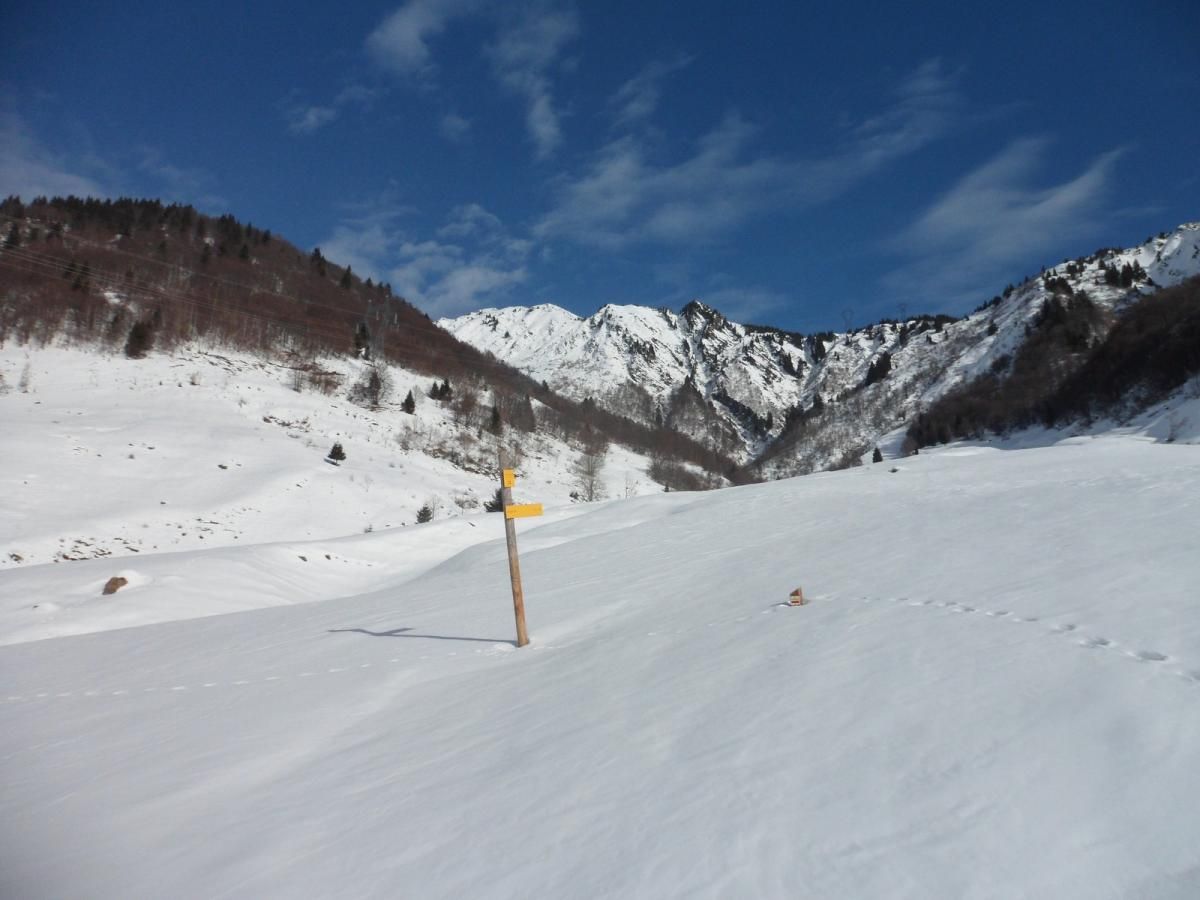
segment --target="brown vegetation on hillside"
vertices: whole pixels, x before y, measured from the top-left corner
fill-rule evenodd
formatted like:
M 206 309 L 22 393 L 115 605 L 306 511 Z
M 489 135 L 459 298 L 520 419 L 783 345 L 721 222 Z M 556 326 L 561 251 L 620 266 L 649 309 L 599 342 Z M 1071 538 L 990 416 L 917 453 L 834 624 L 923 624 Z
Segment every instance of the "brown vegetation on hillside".
M 1081 292 L 1051 296 L 1030 328 L 1026 339 L 1012 359 L 1000 359 L 992 371 L 944 395 L 920 416 L 908 431 L 914 446 L 924 446 L 1037 425 L 1054 426 L 1077 420 L 1122 413 L 1122 404 L 1128 404 L 1127 412 L 1164 398 L 1200 371 L 1200 280 L 1200 276 L 1141 298 L 1113 322 Z
M 199 340 L 294 358 L 298 373 L 295 388 L 336 389 L 315 361 L 321 353 L 354 355 L 367 360 L 384 360 L 462 388 L 455 407 L 469 427 L 551 431 L 569 440 L 588 440 L 592 432 L 659 458 L 687 461 L 719 473 L 732 466 L 721 454 L 667 428 L 648 427 L 586 403 L 575 403 L 448 334 L 385 284 L 377 284 L 324 257 L 319 248 L 306 253 L 267 230 L 239 222 L 232 216 L 209 217 L 188 206 L 149 200 L 40 197 L 28 203 L 11 196 L 0 207 L 0 340 L 41 346 L 59 339 L 107 348 L 134 357 Z M 486 389 L 495 403 L 469 408 L 469 398 Z M 368 383 L 363 402 L 380 402 Z

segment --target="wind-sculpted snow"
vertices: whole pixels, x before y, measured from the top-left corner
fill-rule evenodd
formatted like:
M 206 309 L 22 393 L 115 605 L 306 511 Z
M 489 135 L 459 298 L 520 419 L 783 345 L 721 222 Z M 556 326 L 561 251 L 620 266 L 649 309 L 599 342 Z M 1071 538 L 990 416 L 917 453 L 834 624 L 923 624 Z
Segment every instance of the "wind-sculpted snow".
M 592 507 L 521 533 L 531 645 L 516 650 L 502 538 L 448 548 L 434 568 L 356 576 L 337 599 L 0 646 L 0 895 L 7 897 L 635 897 L 927 897 L 1192 898 L 1200 884 L 1200 839 L 1193 811 L 1200 802 L 1200 622 L 1194 530 L 1200 449 L 1116 436 L 1018 452 L 962 445 L 883 465 L 702 494 L 661 494 Z M 181 601 L 199 590 L 244 590 L 289 572 L 288 548 L 261 548 L 261 574 L 237 564 L 233 547 L 212 549 L 202 569 L 178 568 Z M 334 548 L 344 558 L 433 560 L 428 531 L 359 535 Z M 98 564 L 59 564 L 0 574 L 0 593 L 18 575 L 24 591 L 58 593 L 73 575 L 90 584 Z M 798 584 L 812 602 L 798 609 L 779 606 Z M 102 601 L 118 606 L 151 585 L 141 583 Z

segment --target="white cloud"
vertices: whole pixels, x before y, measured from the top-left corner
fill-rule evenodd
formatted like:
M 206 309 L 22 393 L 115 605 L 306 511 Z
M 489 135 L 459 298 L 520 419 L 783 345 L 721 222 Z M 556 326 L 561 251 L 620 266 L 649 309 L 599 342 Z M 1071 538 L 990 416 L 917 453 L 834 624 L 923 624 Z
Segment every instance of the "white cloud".
M 523 8 L 503 25 L 496 40 L 487 50 L 499 80 L 505 87 L 526 101 L 526 123 L 538 159 L 545 159 L 554 154 L 562 140 L 559 110 L 555 107 L 550 73 L 565 46 L 579 34 L 578 18 L 573 10 L 549 8 L 545 3 L 533 3 Z
M 0 97 L 0 186 L 0 197 L 13 194 L 29 200 L 37 196 L 92 196 L 99 197 L 138 196 L 157 197 L 210 209 L 223 206 L 226 200 L 212 191 L 217 179 L 202 169 L 181 167 L 169 161 L 159 149 L 147 146 L 125 149 L 117 163 L 91 152 L 59 153 L 46 145 L 15 110 Z
M 501 231 L 503 227 L 501 220 L 476 202 L 455 207 L 448 217 L 448 223 L 437 231 L 439 236 L 458 238 L 470 236 L 487 236 Z
M 958 73 L 947 74 L 939 58 L 925 62 L 908 76 L 900 80 L 893 90 L 896 101 L 889 109 L 859 124 L 854 133 L 856 154 L 861 165 L 872 168 L 922 147 L 947 130 L 951 119 L 959 110 L 961 98 L 957 89 Z
M 508 293 L 509 289 L 527 281 L 527 271 L 523 265 L 514 269 L 506 269 L 485 264 L 472 264 L 455 269 L 430 287 L 423 297 L 422 309 L 433 318 L 455 316 L 497 302 Z
M 403 220 L 412 210 L 387 202 L 367 206 L 364 211 L 338 224 L 330 238 L 322 244 L 324 256 L 337 263 L 351 265 L 358 274 L 391 284 L 393 290 L 433 317 L 459 314 L 484 305 L 500 304 L 512 287 L 525 282 L 529 276 L 525 264 L 532 250 L 532 242 L 511 236 L 499 218 L 478 204 L 467 204 L 454 208 L 434 239 L 414 237 L 411 228 L 404 227 Z
M 349 265 L 360 277 L 386 281 L 387 260 L 396 252 L 398 237 L 389 215 L 380 215 L 339 222 L 329 237 L 320 244 L 324 256 L 338 265 Z
M 1037 187 L 1032 183 L 1050 142 L 1044 138 L 1024 138 L 1012 142 L 1000 153 L 962 178 L 888 246 L 910 260 L 886 276 L 884 283 L 892 289 L 911 290 L 915 287 L 941 294 L 976 292 L 966 300 L 979 300 L 983 293 L 994 292 L 1000 281 L 1013 278 L 1012 267 L 1027 261 L 1031 256 L 1084 238 L 1104 220 L 1103 208 L 1115 165 L 1124 151 L 1118 148 L 1100 155 L 1072 179 L 1046 187 Z
M 311 106 L 295 109 L 289 112 L 289 118 L 288 129 L 294 134 L 310 134 L 331 123 L 338 117 L 338 110 L 332 107 L 324 106 Z
M 482 0 L 410 0 L 386 17 L 366 39 L 367 52 L 377 64 L 401 75 L 424 80 L 426 88 L 435 69 L 430 43 L 456 19 L 486 11 L 498 30 L 485 51 L 497 80 L 509 92 L 521 98 L 525 106 L 525 124 L 539 160 L 551 157 L 562 143 L 561 112 L 554 101 L 552 76 L 564 47 L 579 34 L 578 15 L 571 9 L 558 8 L 553 0 L 524 0 L 518 3 L 497 4 Z M 438 125 L 444 138 L 459 143 L 469 135 L 470 121 L 455 113 L 446 113 Z
M 679 56 L 667 61 L 656 61 L 647 65 L 636 75 L 624 83 L 609 100 L 609 105 L 613 108 L 616 124 L 623 126 L 631 126 L 647 120 L 656 110 L 661 97 L 661 82 L 665 77 L 690 65 L 692 58 L 687 56 Z
M 157 185 L 154 195 L 163 199 L 192 204 L 204 209 L 214 209 L 226 205 L 225 199 L 212 191 L 217 179 L 203 169 L 180 167 L 170 162 L 158 148 L 145 146 L 140 149 L 140 157 L 137 167 L 140 171 L 150 176 Z
M 0 147 L 4 148 L 0 155 L 0 196 L 18 195 L 28 201 L 36 196 L 107 196 L 113 193 L 91 175 L 79 170 L 80 166 L 61 155 L 53 153 L 36 138 L 23 120 L 14 111 L 0 110 Z
M 449 112 L 443 115 L 439 123 L 439 130 L 442 136 L 449 142 L 457 144 L 465 142 L 469 138 L 471 130 L 471 121 L 455 112 Z
M 489 252 L 470 251 L 462 246 L 428 240 L 404 243 L 399 249 L 399 263 L 389 268 L 388 277 L 395 290 L 433 318 L 457 315 L 481 306 L 501 303 L 510 288 L 527 280 L 527 271 L 524 264 L 504 260 Z
M 470 13 L 480 5 L 476 0 L 410 0 L 388 15 L 366 39 L 367 50 L 374 60 L 383 67 L 405 75 L 416 75 L 428 72 L 432 66 L 428 41 L 443 32 L 452 19 Z
M 356 105 L 364 109 L 369 108 L 379 96 L 380 91 L 357 84 L 351 84 L 339 92 L 329 105 L 291 105 L 284 111 L 288 122 L 288 129 L 292 134 L 303 135 L 312 134 L 337 120 L 348 105 Z
M 654 160 L 646 143 L 628 134 L 605 145 L 580 175 L 560 177 L 554 185 L 555 204 L 534 228 L 537 237 L 561 238 L 610 249 L 641 241 L 684 243 L 707 240 L 738 227 L 751 218 L 774 210 L 807 208 L 829 200 L 897 158 L 920 149 L 946 132 L 958 103 L 957 91 L 937 63 L 928 63 L 897 87 L 893 107 L 858 126 L 840 152 L 817 158 L 789 158 L 749 152 L 757 129 L 734 112 L 697 141 L 693 153 L 681 160 L 665 163 Z

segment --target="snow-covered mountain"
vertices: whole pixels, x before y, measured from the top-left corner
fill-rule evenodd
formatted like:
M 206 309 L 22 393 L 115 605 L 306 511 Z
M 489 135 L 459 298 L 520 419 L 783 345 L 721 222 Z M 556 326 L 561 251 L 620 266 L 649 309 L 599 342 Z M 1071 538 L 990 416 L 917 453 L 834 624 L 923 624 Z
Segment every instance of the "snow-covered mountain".
M 707 402 L 725 408 L 724 421 L 738 438 L 737 448 L 742 455 L 759 447 L 766 435 L 765 419 L 778 417 L 806 399 L 806 373 L 813 369 L 815 341 L 799 335 L 736 324 L 705 304 L 693 301 L 678 312 L 631 305 L 608 305 L 586 319 L 554 305 L 483 310 L 454 319 L 442 319 L 437 323 L 463 341 L 492 353 L 575 400 L 592 397 L 606 407 L 644 421 L 671 417 L 674 396 L 690 382 Z M 701 439 L 711 437 L 707 423 L 692 423 L 679 429 Z M 764 424 L 758 429 L 748 412 L 760 416 Z
M 776 475 L 818 469 L 878 441 L 952 386 L 981 373 L 1022 344 L 1027 326 L 1054 293 L 1084 290 L 1099 307 L 1111 310 L 1144 293 L 1200 273 L 1200 223 L 1189 223 L 1126 250 L 1108 249 L 1055 266 L 1011 289 L 964 319 L 924 316 L 837 333 L 807 335 L 735 323 L 698 301 L 676 311 L 610 304 L 586 319 L 554 305 L 487 309 L 437 323 L 462 340 L 509 363 L 576 400 L 591 397 L 604 406 L 642 420 L 665 419 L 686 434 L 716 443 L 745 462 L 759 457 L 782 431 L 789 415 L 832 402 L 856 407 L 817 447 L 774 448 L 763 474 Z M 1123 286 L 1120 272 L 1130 268 Z

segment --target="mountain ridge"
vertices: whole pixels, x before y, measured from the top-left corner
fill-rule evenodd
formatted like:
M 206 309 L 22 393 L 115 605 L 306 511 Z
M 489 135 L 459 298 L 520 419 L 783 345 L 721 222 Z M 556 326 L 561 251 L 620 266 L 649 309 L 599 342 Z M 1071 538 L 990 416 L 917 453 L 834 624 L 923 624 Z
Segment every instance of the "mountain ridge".
M 868 404 L 873 426 L 859 429 L 859 439 L 842 441 L 844 453 L 898 425 L 957 384 L 981 374 L 1022 345 L 1028 327 L 1048 298 L 1084 292 L 1101 310 L 1114 315 L 1138 297 L 1200 273 L 1200 222 L 1187 222 L 1131 248 L 1106 248 L 1056 265 L 1007 289 L 966 316 L 924 315 L 884 321 L 848 331 L 804 335 L 767 326 L 736 323 L 702 301 L 694 299 L 678 311 L 609 303 L 587 318 L 551 304 L 486 309 L 436 322 L 461 340 L 508 363 L 573 399 L 593 398 L 599 404 L 644 421 L 663 420 L 692 437 L 710 443 L 748 465 L 779 457 L 778 443 L 799 413 L 870 393 L 888 395 Z M 689 385 L 698 393 L 709 413 L 689 416 L 678 406 Z M 769 478 L 788 473 L 786 464 L 758 469 Z M 832 452 L 824 453 L 822 463 L 834 462 Z M 802 462 L 795 470 L 818 468 Z

